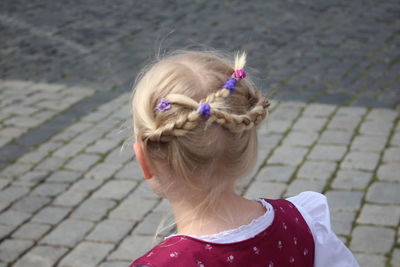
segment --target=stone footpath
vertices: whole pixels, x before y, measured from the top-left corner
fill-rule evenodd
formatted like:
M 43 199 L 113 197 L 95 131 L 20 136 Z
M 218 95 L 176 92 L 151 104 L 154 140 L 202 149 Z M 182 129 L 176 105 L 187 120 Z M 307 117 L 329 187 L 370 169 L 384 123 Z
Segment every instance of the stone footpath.
M 168 209 L 167 203 L 149 191 L 133 158 L 129 104 L 130 94 L 124 93 L 70 124 L 49 139 L 13 159 L 8 159 L 8 164 L 0 172 L 0 266 L 100 266 L 125 267 L 152 245 L 153 235 L 161 219 Z M 328 198 L 331 210 L 333 229 L 356 255 L 362 266 L 400 266 L 400 244 L 399 231 L 400 209 L 400 111 L 392 109 L 338 106 L 326 104 L 285 101 L 272 103 L 272 112 L 267 123 L 262 125 L 259 132 L 259 158 L 256 170 L 250 178 L 241 180 L 238 190 L 248 197 L 267 197 L 274 198 L 292 196 L 306 190 L 312 190 L 324 193 Z M 89 88 L 75 92 L 73 88 L 61 85 L 38 84 L 23 88 L 24 82 L 14 81 L 0 81 L 0 87 L 11 89 L 1 91 L 0 106 L 1 122 L 0 137 L 1 143 L 0 152 L 20 140 L 19 135 L 58 113 L 68 112 L 69 106 L 95 91 Z

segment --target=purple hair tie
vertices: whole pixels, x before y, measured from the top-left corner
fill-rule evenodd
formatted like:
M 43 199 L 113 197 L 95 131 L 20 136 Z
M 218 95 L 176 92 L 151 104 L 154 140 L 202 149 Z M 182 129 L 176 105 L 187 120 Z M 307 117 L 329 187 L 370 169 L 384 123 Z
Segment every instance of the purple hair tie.
M 200 104 L 198 111 L 202 116 L 208 118 L 211 114 L 211 108 L 209 104 Z
M 246 77 L 247 76 L 246 72 L 242 69 L 237 69 L 239 70 L 235 70 L 234 73 L 235 77 L 238 79 L 242 79 Z
M 172 106 L 171 105 L 167 100 L 168 99 L 162 98 L 159 103 L 156 107 L 157 110 L 161 112 L 163 112 L 167 110 L 171 109 Z
M 235 88 L 237 81 L 235 78 L 229 78 L 226 82 L 223 87 L 224 88 L 228 89 L 231 93 L 232 92 L 236 89 Z

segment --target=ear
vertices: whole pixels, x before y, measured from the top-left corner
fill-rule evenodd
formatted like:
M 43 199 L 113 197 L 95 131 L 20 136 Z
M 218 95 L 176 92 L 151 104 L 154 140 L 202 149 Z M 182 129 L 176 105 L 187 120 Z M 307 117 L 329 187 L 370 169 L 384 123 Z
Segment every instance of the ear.
M 150 179 L 154 176 L 153 175 L 149 167 L 145 156 L 144 153 L 142 145 L 139 143 L 134 143 L 133 146 L 134 151 L 136 156 L 136 158 L 142 169 L 143 174 L 145 179 Z

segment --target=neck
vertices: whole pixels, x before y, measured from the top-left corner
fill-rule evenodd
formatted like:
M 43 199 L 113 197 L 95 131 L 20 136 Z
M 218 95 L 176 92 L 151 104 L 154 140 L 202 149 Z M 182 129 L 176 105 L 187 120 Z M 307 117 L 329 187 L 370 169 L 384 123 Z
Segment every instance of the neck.
M 218 200 L 215 204 L 213 209 L 207 209 L 202 212 L 198 210 L 199 204 L 204 198 L 206 196 L 200 196 L 194 197 L 194 194 L 187 194 L 191 198 L 181 198 L 170 201 L 177 226 L 178 234 L 200 236 L 213 234 L 235 228 L 250 223 L 252 220 L 261 216 L 265 213 L 265 209 L 258 203 L 244 198 L 236 194 L 233 189 L 220 194 Z

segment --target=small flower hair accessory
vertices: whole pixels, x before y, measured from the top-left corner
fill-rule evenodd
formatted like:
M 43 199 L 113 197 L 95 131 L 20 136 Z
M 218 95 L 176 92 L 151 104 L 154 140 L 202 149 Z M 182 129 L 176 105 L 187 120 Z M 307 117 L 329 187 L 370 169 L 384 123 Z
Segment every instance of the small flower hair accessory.
M 211 114 L 211 108 L 209 104 L 200 104 L 199 107 L 198 112 L 204 117 L 208 118 Z
M 167 100 L 168 99 L 162 98 L 158 104 L 157 104 L 156 108 L 158 111 L 163 112 L 167 110 L 171 109 L 172 106 L 171 105 Z
M 234 71 L 234 76 L 238 79 L 242 79 L 246 77 L 247 76 L 246 72 L 242 69 L 239 69 Z

